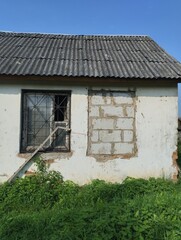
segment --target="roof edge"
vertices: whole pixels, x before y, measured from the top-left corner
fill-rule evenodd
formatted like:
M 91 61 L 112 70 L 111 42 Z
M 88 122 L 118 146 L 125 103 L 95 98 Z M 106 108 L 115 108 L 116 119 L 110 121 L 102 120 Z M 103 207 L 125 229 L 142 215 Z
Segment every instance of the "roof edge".
M 0 34 L 6 34 L 23 35 L 45 35 L 50 36 L 48 35 L 57 36 L 79 36 L 96 37 L 143 37 L 150 38 L 152 41 L 152 39 L 149 35 L 141 34 L 79 34 L 71 33 L 73 34 L 61 33 L 48 33 L 32 32 L 21 32 L 7 31 L 3 30 L 2 32 L 0 29 Z

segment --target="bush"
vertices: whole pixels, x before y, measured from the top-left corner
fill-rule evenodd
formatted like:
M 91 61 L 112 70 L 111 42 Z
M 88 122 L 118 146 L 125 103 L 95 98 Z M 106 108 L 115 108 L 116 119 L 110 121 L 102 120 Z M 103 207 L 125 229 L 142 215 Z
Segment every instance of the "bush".
M 17 180 L 11 184 L 7 183 L 0 186 L 0 239 L 3 240 L 32 240 L 60 240 L 74 239 L 97 240 L 101 239 L 112 240 L 129 240 L 156 239 L 177 240 L 181 239 L 181 183 L 175 184 L 167 180 L 159 179 L 151 179 L 147 180 L 127 178 L 122 184 L 105 183 L 105 181 L 95 180 L 90 184 L 79 186 L 70 181 L 63 182 L 61 175 L 55 172 L 40 174 L 35 176 Z
M 29 208 L 33 210 L 40 210 L 45 207 L 48 208 L 54 205 L 54 203 L 58 201 L 63 181 L 62 177 L 59 173 L 55 172 L 50 172 L 46 174 L 37 174 L 36 176 L 26 177 L 22 179 L 17 179 L 12 183 L 6 183 L 0 186 L 0 210 L 3 209 L 6 213 L 12 211 L 22 211 L 25 209 Z

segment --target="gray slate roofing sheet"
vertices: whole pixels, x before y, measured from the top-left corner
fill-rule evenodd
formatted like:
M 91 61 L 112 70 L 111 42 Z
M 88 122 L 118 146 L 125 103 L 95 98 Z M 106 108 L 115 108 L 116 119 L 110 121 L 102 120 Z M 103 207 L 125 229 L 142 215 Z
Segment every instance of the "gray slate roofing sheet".
M 29 75 L 52 76 L 71 76 L 104 77 L 127 78 L 181 78 L 181 64 L 167 53 L 160 47 L 148 36 L 102 36 L 74 35 L 37 34 L 31 33 L 16 33 L 0 32 L 0 74 L 11 75 Z

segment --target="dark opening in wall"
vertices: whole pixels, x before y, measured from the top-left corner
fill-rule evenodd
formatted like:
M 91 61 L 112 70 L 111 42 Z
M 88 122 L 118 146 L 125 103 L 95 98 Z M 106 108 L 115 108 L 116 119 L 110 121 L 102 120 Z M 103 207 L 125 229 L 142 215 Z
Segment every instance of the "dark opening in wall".
M 64 121 L 66 119 L 67 109 L 67 96 L 63 95 L 55 95 L 55 108 L 54 121 L 58 122 L 60 121 Z

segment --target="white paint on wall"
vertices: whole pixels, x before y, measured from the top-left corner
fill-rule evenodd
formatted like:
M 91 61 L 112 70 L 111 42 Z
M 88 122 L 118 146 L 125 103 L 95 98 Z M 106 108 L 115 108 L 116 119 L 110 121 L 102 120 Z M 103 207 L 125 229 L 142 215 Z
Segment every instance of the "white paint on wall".
M 172 163 L 172 153 L 176 150 L 177 140 L 177 120 L 178 116 L 177 95 L 177 87 L 136 87 L 135 93 L 136 95 L 136 115 L 135 115 L 137 155 L 129 159 L 123 159 L 119 158 L 103 161 L 98 161 L 93 157 L 87 156 L 88 132 L 88 88 L 83 86 L 64 86 L 52 84 L 48 85 L 44 84 L 40 85 L 19 85 L 2 84 L 0 88 L 0 181 L 5 181 L 14 173 L 25 160 L 25 155 L 19 154 L 20 145 L 21 119 L 21 89 L 28 89 L 51 90 L 72 90 L 71 99 L 71 153 L 65 154 L 58 153 L 56 154 L 43 154 L 44 158 L 49 159 L 55 158 L 55 162 L 51 164 L 50 169 L 54 169 L 61 172 L 65 180 L 69 179 L 81 184 L 87 183 L 93 179 L 103 179 L 107 181 L 119 182 L 128 176 L 133 177 L 141 177 L 145 178 L 154 177 L 162 177 L 171 178 L 176 171 Z M 95 89 L 109 89 L 119 91 L 128 91 L 127 88 L 118 87 L 110 88 L 102 86 Z

